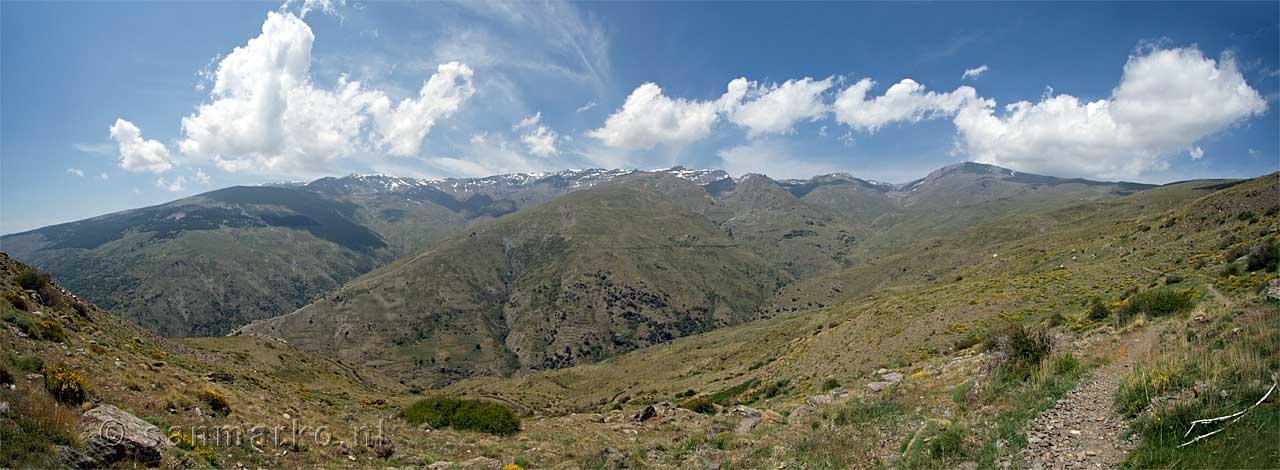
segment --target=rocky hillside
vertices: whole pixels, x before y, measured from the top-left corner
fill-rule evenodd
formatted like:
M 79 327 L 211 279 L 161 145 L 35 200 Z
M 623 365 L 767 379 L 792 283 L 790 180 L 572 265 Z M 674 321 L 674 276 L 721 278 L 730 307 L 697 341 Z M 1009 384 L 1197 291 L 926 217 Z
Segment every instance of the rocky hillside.
M 286 342 L 254 336 L 174 340 L 157 336 L 78 298 L 6 256 L 0 261 L 0 457 L 0 467 L 238 467 L 625 468 L 874 468 L 1011 467 L 1087 463 L 1141 467 L 1269 467 L 1280 455 L 1273 441 L 1280 406 L 1266 398 L 1279 358 L 1280 173 L 1242 182 L 1194 181 L 1147 190 L 1109 200 L 1011 214 L 877 257 L 875 275 L 904 274 L 828 306 L 796 304 L 796 310 L 666 341 L 596 362 L 505 377 L 474 377 L 428 391 L 405 386 L 378 369 L 299 349 Z M 706 188 L 670 178 L 641 177 L 592 189 L 617 198 L 578 193 L 536 207 L 537 232 L 512 232 L 522 213 L 502 217 L 354 281 L 338 293 L 390 312 L 411 313 L 394 299 L 357 291 L 363 282 L 387 294 L 429 289 L 430 283 L 392 288 L 399 270 L 483 281 L 479 273 L 498 270 L 498 284 L 517 293 L 506 303 L 528 306 L 551 299 L 520 280 L 539 279 L 532 271 L 566 269 L 532 255 L 526 246 L 610 248 L 559 252 L 579 264 L 607 255 L 632 280 L 678 266 L 698 267 L 698 256 L 771 268 L 773 263 L 738 246 L 719 256 L 697 240 L 658 238 L 677 228 L 718 243 L 728 239 L 714 222 L 732 213 L 698 195 Z M 426 424 L 410 426 L 403 417 L 423 396 L 467 398 L 505 408 L 520 416 L 516 433 L 487 434 Z M 605 227 L 609 220 L 591 216 L 642 202 L 662 207 L 649 215 L 657 229 L 637 233 Z M 464 254 L 483 261 L 474 268 L 426 266 L 422 261 L 455 246 L 506 250 L 510 256 L 487 260 L 484 249 Z M 1190 421 L 1244 411 L 1240 422 L 1214 424 L 1195 433 L 1222 432 L 1181 449 Z M 211 438 L 204 430 L 248 430 L 258 426 L 283 429 L 280 435 L 230 441 Z M 128 425 L 126 439 L 101 440 L 105 418 Z M 301 426 L 331 430 L 331 440 L 291 433 Z M 661 285 L 675 292 L 702 289 L 715 280 L 682 278 L 694 288 Z M 580 238 L 606 233 L 622 242 L 608 247 Z M 645 257 L 642 243 L 666 243 L 659 258 Z M 637 313 L 660 320 L 662 310 L 646 307 Z M 561 280 L 583 274 L 557 270 Z M 608 306 L 610 295 L 589 294 Z M 1097 429 L 1108 436 L 1081 435 Z
M 660 174 L 647 174 L 613 184 L 577 192 L 470 229 L 423 252 L 388 265 L 355 280 L 314 303 L 291 314 L 250 324 L 237 332 L 282 337 L 298 347 L 365 364 L 418 384 L 437 385 L 476 375 L 505 375 L 520 371 L 564 367 L 748 320 L 760 304 L 791 278 L 728 236 L 706 217 L 678 205 L 654 189 L 654 185 L 682 187 L 686 191 L 701 191 L 694 183 Z
M 438 385 L 473 376 L 502 375 L 581 364 L 671 339 L 790 311 L 822 308 L 878 285 L 845 288 L 834 282 L 811 284 L 808 279 L 826 279 L 860 267 L 873 274 L 858 279 L 893 279 L 904 273 L 876 264 L 867 245 L 889 247 L 920 240 L 935 232 L 914 227 L 927 214 L 950 221 L 939 225 L 954 230 L 1041 208 L 1124 198 L 1136 189 L 1123 185 L 1023 176 L 986 165 L 961 165 L 940 170 L 924 180 L 900 187 L 832 176 L 815 178 L 808 190 L 800 182 L 778 182 L 761 175 L 713 179 L 710 183 L 668 172 L 639 172 L 481 224 L 360 278 L 295 313 L 247 325 L 237 333 L 280 337 L 299 347 L 377 368 L 415 383 Z M 872 221 L 823 203 L 851 200 L 849 194 L 882 200 L 882 213 Z M 903 221 L 903 225 L 872 231 L 886 217 Z M 936 205 L 945 198 L 954 203 L 940 210 Z M 774 296 L 779 291 L 804 295 Z
M 323 178 L 310 183 L 286 183 L 257 187 L 235 187 L 222 189 L 157 206 L 122 212 L 1 237 L 0 250 L 46 271 L 73 290 L 137 323 L 167 336 L 221 335 L 253 320 L 277 316 L 299 308 L 345 282 L 397 258 L 414 253 L 476 221 L 494 218 L 575 190 L 602 184 L 632 172 L 611 170 L 583 170 L 544 174 L 495 176 L 486 178 L 423 180 L 376 175 Z M 709 181 L 728 177 L 722 172 L 673 169 L 663 171 L 689 179 Z

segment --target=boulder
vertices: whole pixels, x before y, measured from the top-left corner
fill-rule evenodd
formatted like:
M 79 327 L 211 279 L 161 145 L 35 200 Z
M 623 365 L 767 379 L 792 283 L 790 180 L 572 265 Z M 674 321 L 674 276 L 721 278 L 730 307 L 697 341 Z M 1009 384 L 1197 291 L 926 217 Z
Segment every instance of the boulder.
M 1265 295 L 1268 300 L 1280 300 L 1280 279 L 1274 279 L 1268 282 Z
M 77 426 L 77 432 L 84 447 L 82 455 L 76 457 L 73 466 L 83 468 L 98 468 L 111 466 L 118 462 L 129 460 L 146 464 L 158 464 L 166 450 L 173 446 L 159 428 L 111 405 L 102 405 L 85 412 Z
M 740 421 L 735 430 L 735 433 L 740 435 L 749 433 L 758 425 L 761 423 L 762 419 L 760 415 L 746 416 Z
M 886 382 L 895 383 L 901 382 L 904 378 L 903 374 L 896 372 L 892 372 L 890 373 L 882 374 L 881 379 Z
M 893 382 L 872 382 L 867 384 L 868 389 L 873 392 L 879 392 L 893 385 Z

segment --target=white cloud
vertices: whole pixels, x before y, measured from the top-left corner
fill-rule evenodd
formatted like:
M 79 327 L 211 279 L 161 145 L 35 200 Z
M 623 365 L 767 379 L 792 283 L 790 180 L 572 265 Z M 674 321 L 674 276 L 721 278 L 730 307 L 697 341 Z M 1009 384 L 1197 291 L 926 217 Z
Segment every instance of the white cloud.
M 593 100 L 577 108 L 575 112 L 580 113 L 590 110 L 598 106 L 597 102 Z
M 157 141 L 144 139 L 139 128 L 131 122 L 118 118 L 109 129 L 110 138 L 117 143 L 120 166 L 127 171 L 136 172 L 147 171 L 155 173 L 161 173 L 173 168 L 172 159 L 167 148 L 161 143 Z
M 975 68 L 966 69 L 962 75 L 962 80 L 969 79 L 975 80 L 990 69 L 985 64 Z
M 104 181 L 108 180 L 109 179 L 109 175 L 106 173 L 104 172 L 99 174 L 99 178 Z
M 531 154 L 541 157 L 551 157 L 559 154 L 556 143 L 559 137 L 556 132 L 541 124 L 541 113 L 537 112 L 533 115 L 523 119 L 513 126 L 513 130 L 529 129 L 519 137 Z
M 718 101 L 693 101 L 667 97 L 656 83 L 645 83 L 636 88 L 627 98 L 622 107 L 608 117 L 603 127 L 588 131 L 587 135 L 598 139 L 610 147 L 632 150 L 646 150 L 660 144 L 676 146 L 685 145 L 709 136 L 721 110 L 727 104 L 739 101 L 745 92 L 747 84 L 745 79 L 739 79 L 730 83 L 729 91 Z
M 555 147 L 558 136 L 556 132 L 543 126 L 538 127 L 522 135 L 521 140 L 526 146 L 530 153 L 542 157 L 551 157 L 559 154 L 559 150 Z
M 972 101 L 977 99 L 976 89 L 963 85 L 950 93 L 926 92 L 924 86 L 910 79 L 904 79 L 890 87 L 882 96 L 868 99 L 867 94 L 877 83 L 868 78 L 864 78 L 840 92 L 833 106 L 837 120 L 857 130 L 874 133 L 887 124 L 900 121 L 917 122 L 924 120 L 951 116 Z
M 540 111 L 533 115 L 523 119 L 513 126 L 513 130 L 516 130 L 524 128 L 529 128 L 533 127 L 537 125 L 541 122 L 541 115 Z
M 466 65 L 455 61 L 438 65 L 436 73 L 420 88 L 418 100 L 405 99 L 392 109 L 386 96 L 378 96 L 370 105 L 370 111 L 382 136 L 378 141 L 386 146 L 392 155 L 411 156 L 419 152 L 423 139 L 439 119 L 452 115 L 475 91 L 472 81 L 473 71 Z
M 1198 146 L 1188 149 L 1188 153 L 1193 160 L 1199 160 L 1204 156 L 1204 152 L 1202 148 Z
M 823 93 L 834 84 L 834 76 L 820 81 L 807 77 L 799 80 L 789 80 L 780 85 L 761 85 L 751 81 L 746 97 L 747 101 L 734 107 L 728 114 L 728 119 L 735 124 L 747 128 L 749 137 L 757 137 L 763 134 L 781 134 L 791 132 L 795 123 L 804 120 L 815 120 L 825 116 L 828 107 L 823 100 Z
M 203 170 L 198 168 L 193 176 L 193 180 L 197 183 L 201 185 L 207 185 L 211 183 L 211 179 Z
M 1217 61 L 1206 57 L 1196 48 L 1142 50 L 1129 57 L 1120 82 L 1109 98 L 1086 102 L 1067 94 L 1047 95 L 1035 104 L 1024 101 L 1007 105 L 1002 116 L 995 115 L 994 102 L 977 101 L 959 112 L 955 119 L 960 135 L 959 144 L 976 161 L 1056 175 L 1104 178 L 1132 178 L 1167 168 L 1166 156 L 1191 147 L 1193 143 L 1249 117 L 1266 113 L 1266 101 L 1245 82 L 1231 55 L 1225 54 Z
M 414 99 L 407 98 L 394 105 L 382 91 L 362 89 L 360 82 L 341 76 L 333 90 L 318 89 L 310 80 L 311 52 L 315 37 L 309 26 L 291 12 L 269 12 L 259 35 L 218 61 L 209 100 L 194 113 L 181 119 L 184 137 L 178 145 L 184 155 L 195 160 L 209 160 L 225 171 L 268 173 L 308 173 L 355 153 L 384 151 L 393 155 L 417 155 L 424 138 L 440 118 L 448 117 L 473 93 L 471 68 L 457 62 L 438 65 L 436 73 L 426 80 Z M 323 4 L 308 3 L 313 8 L 324 8 Z
M 172 192 L 177 192 L 181 191 L 185 188 L 186 180 L 185 176 L 178 176 L 168 183 L 164 177 L 159 177 L 155 183 L 158 188 Z
M 66 171 L 68 174 L 77 176 L 78 177 L 84 177 L 84 173 L 81 169 L 75 168 L 68 168 Z

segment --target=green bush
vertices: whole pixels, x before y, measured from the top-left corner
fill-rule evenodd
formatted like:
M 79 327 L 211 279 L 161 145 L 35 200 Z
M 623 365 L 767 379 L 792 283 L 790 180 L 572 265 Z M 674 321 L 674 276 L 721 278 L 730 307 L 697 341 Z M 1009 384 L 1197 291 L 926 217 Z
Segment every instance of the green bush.
M 5 293 L 4 296 L 5 300 L 9 302 L 16 309 L 24 311 L 29 311 L 30 307 L 25 297 L 22 293 L 10 291 Z
M 49 283 L 49 276 L 32 269 L 27 269 L 17 275 L 16 280 L 23 289 L 30 290 L 37 290 Z
M 1275 272 L 1280 264 L 1280 242 L 1273 238 L 1252 247 L 1249 251 L 1248 257 L 1246 263 L 1246 270 L 1252 272 L 1260 271 Z
M 1165 289 L 1153 289 L 1140 292 L 1131 297 L 1118 318 L 1120 324 L 1125 324 L 1140 313 L 1150 317 L 1161 317 L 1189 310 L 1195 306 L 1194 290 L 1190 289 Z
M 16 356 L 11 359 L 14 366 L 23 371 L 33 373 L 37 373 L 43 370 L 44 366 L 43 360 L 37 356 Z
M 434 397 L 421 400 L 401 412 L 401 417 L 415 427 L 425 423 L 434 429 L 449 428 L 460 430 L 475 431 L 498 435 L 511 435 L 520 431 L 520 421 L 513 411 L 507 407 L 499 404 L 476 400 L 441 397 Z
M 840 387 L 840 382 L 834 378 L 830 378 L 823 382 L 822 389 L 824 391 L 829 391 L 834 389 Z
M 66 335 L 59 320 L 49 319 L 43 320 L 38 320 L 34 322 L 36 334 L 35 336 L 40 339 L 57 342 L 62 342 L 66 341 Z
M 1052 337 L 1044 328 L 1029 328 L 1020 324 L 1011 324 L 1003 328 L 987 335 L 984 341 L 986 349 L 995 353 L 1002 358 L 998 368 L 1002 374 L 1017 380 L 1024 380 L 1030 376 L 1032 372 L 1038 368 L 1042 360 L 1048 356 L 1052 349 Z
M 1051 366 L 1051 370 L 1054 375 L 1063 375 L 1073 372 L 1079 368 L 1080 364 L 1073 354 L 1067 354 L 1056 356 L 1052 361 Z
M 694 398 L 683 402 L 679 406 L 694 412 L 704 414 L 710 415 L 715 413 L 715 406 L 711 401 L 703 398 Z
M 14 378 L 10 372 L 4 367 L 0 366 L 0 385 L 5 385 L 14 384 Z
M 1090 305 L 1087 316 L 1091 320 L 1099 320 L 1104 319 L 1110 316 L 1111 312 L 1104 302 L 1101 298 L 1094 298 Z
M 931 458 L 942 461 L 959 459 L 967 455 L 965 443 L 965 431 L 957 425 L 946 425 L 928 440 L 928 452 Z

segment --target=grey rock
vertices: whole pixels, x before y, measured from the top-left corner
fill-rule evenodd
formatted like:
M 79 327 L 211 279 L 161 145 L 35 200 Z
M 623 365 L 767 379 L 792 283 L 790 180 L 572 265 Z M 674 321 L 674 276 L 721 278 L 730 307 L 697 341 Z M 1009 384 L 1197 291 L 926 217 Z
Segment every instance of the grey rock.
M 867 388 L 873 392 L 878 392 L 883 390 L 893 385 L 893 382 L 872 382 L 867 384 Z
M 140 463 L 151 464 L 159 463 L 163 453 L 173 445 L 164 437 L 159 428 L 111 405 L 102 405 L 90 410 L 83 415 L 77 426 L 78 435 L 84 446 L 84 454 L 73 466 L 81 468 L 95 468 L 106 467 L 124 460 L 132 460 Z

